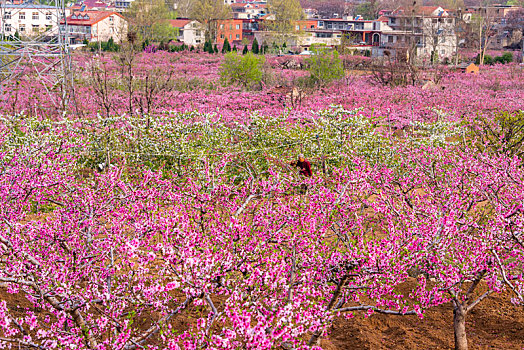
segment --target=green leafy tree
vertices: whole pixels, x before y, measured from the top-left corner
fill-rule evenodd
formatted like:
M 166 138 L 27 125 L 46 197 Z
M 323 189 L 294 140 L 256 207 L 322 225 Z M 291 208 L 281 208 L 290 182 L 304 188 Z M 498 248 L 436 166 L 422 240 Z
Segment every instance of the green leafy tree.
M 231 52 L 231 46 L 230 46 L 228 38 L 225 38 L 222 48 L 221 52 L 224 54 L 224 53 Z
M 257 39 L 255 38 L 252 44 L 252 48 L 251 49 L 254 55 L 255 54 L 259 54 L 259 45 Z
M 324 86 L 336 80 L 343 78 L 344 74 L 343 64 L 337 51 L 332 51 L 324 46 L 313 46 L 311 51 L 312 53 L 310 57 L 306 61 L 311 80 L 317 85 Z
M 216 39 L 218 22 L 222 20 L 226 20 L 232 18 L 232 12 L 229 5 L 225 4 L 223 0 L 195 0 L 192 6 L 191 13 L 191 18 L 196 20 L 205 26 L 205 35 L 207 40 L 213 41 Z
M 176 37 L 179 31 L 171 25 L 168 20 L 173 17 L 173 14 L 167 9 L 165 0 L 136 0 L 132 2 L 130 7 L 126 14 L 129 25 L 129 32 L 135 33 L 140 41 L 157 42 L 163 41 L 168 42 Z
M 269 30 L 274 32 L 275 37 L 274 39 L 278 41 L 278 46 L 282 46 L 283 43 L 287 41 L 287 38 L 296 34 L 295 29 L 296 22 L 305 18 L 304 12 L 300 4 L 299 0 L 268 0 L 268 11 L 274 18 L 271 20 L 267 20 L 265 25 Z
M 221 80 L 227 84 L 239 84 L 246 88 L 250 88 L 261 82 L 263 76 L 262 67 L 264 63 L 264 57 L 255 55 L 255 54 L 249 52 L 242 56 L 232 52 L 226 54 L 222 65 L 220 71 Z

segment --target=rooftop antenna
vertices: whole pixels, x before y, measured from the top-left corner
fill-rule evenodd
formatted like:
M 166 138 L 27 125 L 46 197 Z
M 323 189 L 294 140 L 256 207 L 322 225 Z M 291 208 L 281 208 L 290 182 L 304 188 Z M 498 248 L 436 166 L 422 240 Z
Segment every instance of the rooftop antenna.
M 0 94 L 6 94 L 11 86 L 24 79 L 30 79 L 43 85 L 50 100 L 57 109 L 63 113 L 66 112 L 73 86 L 71 71 L 71 62 L 65 0 L 48 0 L 46 5 L 29 3 L 15 4 L 8 4 L 6 0 L 0 0 Z M 33 23 L 37 20 L 45 19 L 45 27 L 41 25 L 28 27 L 23 22 L 30 15 L 33 21 L 27 21 L 28 24 Z

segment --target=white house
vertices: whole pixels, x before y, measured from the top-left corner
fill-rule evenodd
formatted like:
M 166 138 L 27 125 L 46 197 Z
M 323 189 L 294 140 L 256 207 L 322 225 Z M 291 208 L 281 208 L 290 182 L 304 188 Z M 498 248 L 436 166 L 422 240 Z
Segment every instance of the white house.
M 401 51 L 407 52 L 408 50 L 414 54 L 417 62 L 424 61 L 430 62 L 433 59 L 440 61 L 450 60 L 456 54 L 457 48 L 457 39 L 455 31 L 455 18 L 441 7 L 422 6 L 414 12 L 400 8 L 385 16 L 389 22 L 380 24 L 381 28 L 380 46 L 373 48 L 373 56 L 383 56 L 385 49 L 394 55 Z
M 176 19 L 169 21 L 172 26 L 178 29 L 178 37 L 177 39 L 181 41 L 185 44 L 189 46 L 196 46 L 204 44 L 205 40 L 205 29 L 203 25 L 196 20 L 184 19 Z
M 268 14 L 267 7 L 266 3 L 253 2 L 251 3 L 234 3 L 230 5 L 232 10 L 234 19 L 254 19 L 262 17 Z

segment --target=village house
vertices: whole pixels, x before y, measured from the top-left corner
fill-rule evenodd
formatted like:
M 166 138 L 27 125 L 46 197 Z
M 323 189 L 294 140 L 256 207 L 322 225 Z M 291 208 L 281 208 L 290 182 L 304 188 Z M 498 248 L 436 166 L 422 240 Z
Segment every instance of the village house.
M 384 56 L 384 52 L 388 51 L 392 56 L 405 55 L 414 62 L 428 62 L 437 61 L 441 62 L 451 60 L 457 52 L 457 37 L 455 31 L 455 17 L 441 7 L 420 6 L 413 11 L 407 10 L 401 8 L 383 16 L 387 19 L 387 23 L 378 24 L 376 20 L 375 26 L 380 26 L 380 41 L 379 45 L 373 47 L 372 55 L 375 57 L 380 57 Z
M 107 41 L 111 38 L 117 43 L 122 42 L 127 34 L 127 22 L 123 16 L 117 12 L 105 11 L 79 11 L 77 12 L 73 12 L 67 19 L 68 28 L 72 43 L 79 43 L 85 40 L 90 42 Z M 64 25 L 63 20 L 60 25 Z
M 177 19 L 169 21 L 172 26 L 178 29 L 178 35 L 177 39 L 182 42 L 186 45 L 191 46 L 195 46 L 202 45 L 205 41 L 205 29 L 203 25 L 199 22 L 195 20 L 185 19 Z

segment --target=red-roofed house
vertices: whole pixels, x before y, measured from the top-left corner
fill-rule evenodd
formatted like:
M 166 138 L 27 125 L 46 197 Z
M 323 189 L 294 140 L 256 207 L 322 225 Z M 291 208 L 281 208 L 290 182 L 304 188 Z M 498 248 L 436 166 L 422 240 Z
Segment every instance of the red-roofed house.
M 172 26 L 178 29 L 178 40 L 189 46 L 196 46 L 204 44 L 205 40 L 205 29 L 203 25 L 196 20 L 184 19 L 177 19 L 169 21 Z
M 127 22 L 123 16 L 117 12 L 105 11 L 86 11 L 82 12 L 74 12 L 66 19 L 68 26 L 70 35 L 73 42 L 80 42 L 84 40 L 93 41 L 108 41 L 111 37 L 117 43 L 122 41 L 127 36 Z

